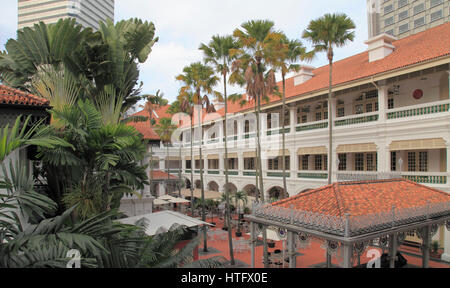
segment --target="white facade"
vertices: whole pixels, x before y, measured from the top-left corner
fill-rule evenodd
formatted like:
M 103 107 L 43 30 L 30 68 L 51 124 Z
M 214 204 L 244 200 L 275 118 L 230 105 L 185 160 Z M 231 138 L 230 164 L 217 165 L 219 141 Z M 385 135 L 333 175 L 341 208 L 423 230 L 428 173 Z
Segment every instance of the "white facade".
M 48 23 L 56 23 L 59 19 L 70 18 L 76 18 L 77 23 L 83 25 L 83 27 L 90 27 L 96 30 L 99 28 L 99 21 L 105 21 L 108 19 L 114 20 L 114 0 L 18 0 L 18 29 L 32 26 L 41 21 Z

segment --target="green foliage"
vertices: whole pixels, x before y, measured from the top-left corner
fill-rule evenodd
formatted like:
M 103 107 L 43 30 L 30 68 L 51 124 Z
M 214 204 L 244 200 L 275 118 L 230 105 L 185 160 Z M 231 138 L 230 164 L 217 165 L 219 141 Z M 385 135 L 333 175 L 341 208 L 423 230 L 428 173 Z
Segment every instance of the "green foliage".
M 61 19 L 56 23 L 47 25 L 41 22 L 33 27 L 28 27 L 18 31 L 16 39 L 10 39 L 5 46 L 7 51 L 0 53 L 0 80 L 7 85 L 27 91 L 34 92 L 40 90 L 44 97 L 47 93 L 43 84 L 57 85 L 51 81 L 43 81 L 34 79 L 37 74 L 42 74 L 42 69 L 60 71 L 64 66 L 64 74 L 76 82 L 83 91 L 70 91 L 80 94 L 82 99 L 87 98 L 93 100 L 108 86 L 112 86 L 117 95 L 123 95 L 123 107 L 125 111 L 140 99 L 139 95 L 142 84 L 138 87 L 139 73 L 138 64 L 145 62 L 151 52 L 153 45 L 159 40 L 155 35 L 155 28 L 153 23 L 137 19 L 123 20 L 114 24 L 111 20 L 100 24 L 99 32 L 95 32 L 90 28 L 84 28 L 80 25 L 76 24 L 75 19 Z M 38 90 L 29 83 L 36 82 L 41 83 Z M 67 95 L 59 93 L 61 98 Z

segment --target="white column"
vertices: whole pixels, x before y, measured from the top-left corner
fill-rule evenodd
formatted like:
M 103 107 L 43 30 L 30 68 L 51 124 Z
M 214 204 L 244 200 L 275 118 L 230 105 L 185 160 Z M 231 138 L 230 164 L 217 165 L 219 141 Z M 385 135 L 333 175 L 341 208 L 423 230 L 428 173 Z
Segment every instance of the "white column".
M 289 151 L 290 151 L 290 160 L 291 168 L 290 166 L 291 175 L 291 179 L 296 179 L 297 177 L 297 172 L 299 167 L 297 151 L 294 146 L 292 146 Z
M 332 169 L 332 183 L 337 182 L 337 176 L 339 172 L 338 168 L 339 168 L 337 164 L 338 161 L 337 148 L 338 145 L 337 145 L 333 143 L 332 153 L 333 155 L 332 159 L 332 163 L 331 163 L 333 168 Z M 329 161 L 330 161 L 329 157 L 328 160 Z M 328 172 L 328 169 L 327 170 Z
M 296 107 L 290 107 L 290 133 L 295 133 L 296 123 Z
M 225 154 L 224 153 L 220 153 L 219 156 L 219 170 L 221 174 L 222 176 L 224 172 L 225 172 L 224 161 Z
M 441 258 L 443 261 L 450 262 L 450 231 L 445 228 L 444 229 L 444 252 L 441 256 Z
M 238 155 L 238 170 L 239 176 L 243 176 L 244 164 L 243 152 L 239 152 Z
M 389 172 L 390 170 L 390 152 L 389 147 L 384 144 L 386 143 L 379 143 L 381 144 L 377 144 L 377 160 L 378 164 L 377 171 L 380 172 Z
M 241 117 L 239 117 L 237 123 L 237 131 L 234 131 L 237 133 L 238 139 L 239 140 L 245 139 L 244 138 L 244 134 L 245 128 L 244 126 L 245 124 Z
M 384 85 L 380 85 L 378 90 L 379 108 L 379 121 L 381 122 L 385 122 L 386 120 L 386 115 L 388 108 L 388 86 Z

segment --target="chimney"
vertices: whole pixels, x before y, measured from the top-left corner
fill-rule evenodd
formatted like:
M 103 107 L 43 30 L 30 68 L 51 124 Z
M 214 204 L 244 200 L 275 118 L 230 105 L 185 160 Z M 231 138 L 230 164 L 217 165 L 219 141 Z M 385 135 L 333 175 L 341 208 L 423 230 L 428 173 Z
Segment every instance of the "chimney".
M 395 49 L 395 46 L 392 45 L 392 42 L 397 40 L 397 38 L 388 34 L 383 33 L 364 42 L 368 45 L 369 58 L 369 62 L 373 62 L 384 58 L 391 54 Z
M 297 86 L 306 82 L 312 78 L 314 76 L 313 71 L 315 68 L 316 67 L 305 65 L 301 65 L 300 71 L 294 76 L 294 86 Z

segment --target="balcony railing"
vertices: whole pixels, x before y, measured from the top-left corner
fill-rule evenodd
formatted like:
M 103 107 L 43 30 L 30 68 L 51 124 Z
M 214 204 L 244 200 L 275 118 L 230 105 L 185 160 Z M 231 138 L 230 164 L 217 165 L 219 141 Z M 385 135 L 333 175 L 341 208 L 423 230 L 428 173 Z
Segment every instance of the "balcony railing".
M 417 183 L 424 184 L 439 184 L 444 185 L 448 183 L 448 173 L 442 172 L 402 172 L 401 174 L 403 178 Z
M 244 139 L 249 139 L 257 137 L 256 136 L 256 134 L 254 133 L 248 133 L 244 134 Z
M 267 177 L 273 177 L 282 178 L 283 176 L 283 172 L 281 171 L 271 171 L 267 172 Z M 285 178 L 290 178 L 290 175 L 292 175 L 288 172 L 287 171 L 284 175 L 287 177 Z
M 378 112 L 370 112 L 372 113 L 361 114 L 348 116 L 344 117 L 340 117 L 339 120 L 335 120 L 335 125 L 336 127 L 352 125 L 378 121 L 379 117 L 379 116 Z
M 387 119 L 390 120 L 403 118 L 434 114 L 446 112 L 450 112 L 450 104 L 448 99 L 443 101 L 433 102 L 424 104 L 404 107 L 402 107 L 390 110 L 387 114 Z
M 219 143 L 219 139 L 217 138 L 213 139 L 211 139 L 207 141 L 207 144 L 212 144 Z
M 252 170 L 247 170 L 249 171 L 243 171 L 243 176 L 254 176 L 252 177 L 256 176 L 256 171 Z
M 276 128 L 274 129 L 269 129 L 271 130 L 267 131 L 267 135 L 269 136 L 274 135 L 278 135 L 282 134 L 283 129 Z M 290 133 L 290 128 L 286 128 L 284 129 L 285 133 L 286 134 Z
M 239 174 L 240 173 L 236 170 L 229 170 L 228 172 L 228 176 L 238 176 Z M 224 171 L 224 176 L 226 173 L 226 171 Z
M 307 123 L 302 124 L 297 126 L 296 129 L 297 132 L 309 131 L 314 130 L 328 128 L 328 120 L 321 120 L 323 121 L 319 121 Z
M 220 173 L 221 172 L 217 169 L 209 169 L 208 172 L 209 175 L 219 175 Z
M 328 173 L 325 171 L 300 171 L 297 176 L 298 178 L 315 179 L 327 179 L 328 177 Z

